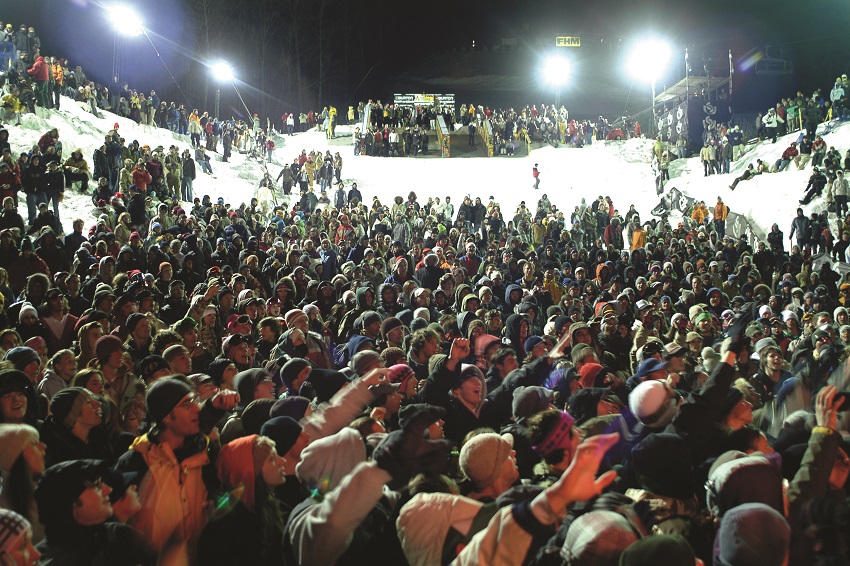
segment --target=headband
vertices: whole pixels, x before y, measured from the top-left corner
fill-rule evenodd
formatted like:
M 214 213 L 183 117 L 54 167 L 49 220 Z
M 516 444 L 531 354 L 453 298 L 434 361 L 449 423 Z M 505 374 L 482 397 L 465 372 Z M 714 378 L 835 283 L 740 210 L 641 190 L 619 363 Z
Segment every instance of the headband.
M 545 457 L 551 454 L 555 451 L 564 447 L 564 442 L 569 436 L 575 419 L 567 412 L 561 411 L 559 414 L 559 419 L 555 426 L 546 436 L 540 444 L 532 447 L 533 451 L 542 456 Z

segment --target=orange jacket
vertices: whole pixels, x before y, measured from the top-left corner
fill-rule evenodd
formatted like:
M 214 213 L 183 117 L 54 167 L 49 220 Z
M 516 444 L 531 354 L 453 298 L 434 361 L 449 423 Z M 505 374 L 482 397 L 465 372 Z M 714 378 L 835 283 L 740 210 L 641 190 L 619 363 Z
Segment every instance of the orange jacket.
M 62 66 L 57 63 L 50 67 L 55 83 L 61 86 L 63 85 L 64 76 L 64 72 Z

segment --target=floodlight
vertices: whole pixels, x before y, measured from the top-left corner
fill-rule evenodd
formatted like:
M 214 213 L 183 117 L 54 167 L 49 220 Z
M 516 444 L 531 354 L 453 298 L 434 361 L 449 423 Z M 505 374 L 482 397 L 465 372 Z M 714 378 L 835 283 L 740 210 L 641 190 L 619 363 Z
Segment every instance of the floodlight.
M 118 33 L 129 36 L 137 36 L 144 34 L 144 28 L 143 23 L 139 15 L 127 5 L 116 5 L 108 8 L 108 16 L 114 28 Z
M 628 62 L 629 71 L 635 79 L 653 83 L 666 71 L 672 56 L 672 51 L 668 43 L 657 39 L 641 40 L 634 48 Z
M 572 63 L 566 58 L 559 55 L 552 55 L 545 62 L 542 71 L 544 81 L 551 86 L 560 87 L 564 85 L 570 78 L 572 70 Z
M 211 65 L 212 72 L 217 79 L 223 81 L 234 81 L 235 76 L 232 67 L 227 63 L 223 61 L 220 61 Z

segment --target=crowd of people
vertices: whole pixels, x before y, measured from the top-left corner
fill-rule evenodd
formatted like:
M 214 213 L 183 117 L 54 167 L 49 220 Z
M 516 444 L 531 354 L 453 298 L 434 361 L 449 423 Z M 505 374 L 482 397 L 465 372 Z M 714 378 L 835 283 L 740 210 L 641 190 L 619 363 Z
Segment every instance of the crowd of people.
M 14 159 L 7 129 L 0 136 L 0 350 L 0 556 L 6 564 L 447 564 L 679 564 L 759 565 L 846 563 L 850 535 L 846 488 L 850 467 L 843 409 L 850 327 L 850 282 L 826 265 L 814 268 L 813 226 L 800 210 L 792 226 L 790 254 L 777 224 L 763 243 L 725 237 L 728 208 L 718 196 L 713 215 L 701 200 L 678 226 L 619 209 L 603 194 L 566 212 L 546 195 L 506 217 L 493 197 L 421 198 L 412 192 L 387 204 L 342 181 L 340 154 L 302 151 L 267 187 L 299 188 L 302 199 L 266 210 L 257 200 L 235 206 L 216 196 L 181 192 L 208 145 L 191 150 L 129 145 L 113 128 L 89 165 L 78 150 L 65 159 L 58 129 L 46 132 L 32 151 Z M 58 206 L 66 189 L 87 191 L 90 171 L 98 217 L 94 225 L 76 218 L 67 234 L 59 223 Z M 849 248 L 850 228 L 839 223 L 838 258 Z M 19 190 L 35 208 L 25 221 L 17 210 Z

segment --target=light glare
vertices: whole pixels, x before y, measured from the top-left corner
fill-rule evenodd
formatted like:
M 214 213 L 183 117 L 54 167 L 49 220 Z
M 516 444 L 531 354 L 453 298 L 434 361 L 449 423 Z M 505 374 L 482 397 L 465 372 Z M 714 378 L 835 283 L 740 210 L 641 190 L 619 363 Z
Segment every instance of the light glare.
M 670 47 L 666 42 L 655 39 L 641 41 L 634 48 L 628 62 L 629 70 L 634 78 L 636 79 L 654 83 L 667 69 L 672 56 L 672 51 Z
M 233 81 L 235 77 L 232 67 L 227 63 L 223 61 L 219 61 L 211 66 L 215 77 L 220 80 L 225 81 Z
M 572 68 L 571 62 L 563 56 L 556 55 L 548 58 L 545 63 L 543 69 L 543 78 L 546 83 L 558 87 L 563 86 L 569 79 L 571 74 Z
M 143 35 L 144 31 L 144 26 L 142 20 L 136 12 L 126 5 L 117 5 L 109 8 L 108 11 L 109 18 L 115 30 L 124 35 L 133 36 Z

